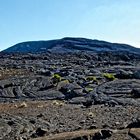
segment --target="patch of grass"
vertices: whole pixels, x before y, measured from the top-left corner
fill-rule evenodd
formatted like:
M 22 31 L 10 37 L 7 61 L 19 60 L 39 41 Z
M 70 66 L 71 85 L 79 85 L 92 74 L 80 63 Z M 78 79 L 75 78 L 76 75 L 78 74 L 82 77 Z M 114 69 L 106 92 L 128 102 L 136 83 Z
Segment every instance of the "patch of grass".
M 58 74 L 54 74 L 52 77 L 55 79 L 58 79 L 56 80 L 61 81 L 62 77 Z
M 52 76 L 52 80 L 54 84 L 57 84 L 56 87 L 58 84 L 62 79 L 62 77 L 58 74 L 53 74 Z
M 85 87 L 85 91 L 88 92 L 90 92 L 94 90 L 93 88 L 89 87 Z
M 87 78 L 86 76 L 86 81 L 97 81 L 96 77 L 94 76 L 88 76 Z
M 104 77 L 109 80 L 112 81 L 116 79 L 114 75 L 109 73 L 103 73 L 103 77 Z

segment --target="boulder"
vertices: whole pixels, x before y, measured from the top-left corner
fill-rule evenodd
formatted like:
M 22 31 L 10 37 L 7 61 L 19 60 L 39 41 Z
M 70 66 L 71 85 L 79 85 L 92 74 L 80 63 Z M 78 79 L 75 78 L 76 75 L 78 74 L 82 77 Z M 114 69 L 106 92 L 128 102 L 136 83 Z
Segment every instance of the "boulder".
M 133 77 L 136 79 L 140 79 L 140 70 L 138 70 L 133 73 Z
M 65 98 L 65 95 L 59 91 L 55 90 L 47 90 L 45 91 L 38 91 L 36 97 L 42 98 L 45 99 L 54 100 L 52 99 L 57 99 L 61 100 Z
M 0 121 L 0 139 L 4 139 L 2 138 L 7 135 L 11 132 L 11 127 L 9 125 L 2 121 Z
M 76 98 L 72 98 L 69 102 L 69 103 L 74 104 L 82 104 L 86 101 L 85 97 L 74 97 Z
M 131 93 L 134 98 L 140 98 L 140 88 L 135 88 L 137 89 L 133 89 Z
M 118 71 L 117 72 L 115 76 L 116 78 L 123 79 L 128 79 L 132 78 L 132 74 L 134 74 L 130 71 L 126 71 L 122 69 Z
M 51 71 L 46 69 L 42 69 L 44 68 L 41 69 L 36 72 L 41 75 L 48 76 L 52 75 L 51 74 Z
M 82 86 L 81 88 L 77 83 L 71 83 L 69 84 L 68 84 L 61 88 L 60 90 L 66 97 L 66 99 L 73 99 L 71 98 L 82 96 L 86 94 L 84 93 L 83 92 Z

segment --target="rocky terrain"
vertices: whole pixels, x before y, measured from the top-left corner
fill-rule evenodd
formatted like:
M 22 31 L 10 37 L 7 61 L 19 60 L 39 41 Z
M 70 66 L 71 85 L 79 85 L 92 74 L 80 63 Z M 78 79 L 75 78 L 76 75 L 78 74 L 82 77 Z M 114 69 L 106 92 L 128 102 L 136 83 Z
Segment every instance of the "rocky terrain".
M 85 51 L 92 52 L 129 52 L 138 54 L 140 53 L 140 49 L 134 47 L 126 44 L 112 43 L 104 41 L 99 40 L 95 40 L 83 38 L 79 38 L 65 37 L 65 38 L 53 40 L 43 41 L 31 41 L 19 43 L 3 51 L 3 52 L 10 53 L 40 53 L 48 51 L 50 52 L 57 53 L 65 53 L 72 52 L 70 53 L 77 52 Z
M 121 49 L 117 49 L 111 44 L 112 48 L 107 51 L 108 47 L 104 41 L 99 43 L 105 43 L 103 51 L 96 51 L 101 47 L 97 46 L 92 51 L 65 51 L 61 48 L 62 51 L 55 53 L 53 51 L 56 46 L 51 48 L 48 52 L 36 53 L 18 53 L 14 49 L 15 53 L 8 51 L 3 51 L 0 55 L 0 133 L 0 139 L 5 140 L 72 140 L 139 140 L 140 138 L 140 57 L 139 50 L 128 45 L 119 45 L 120 48 L 128 50 L 123 52 Z M 74 46 L 69 49 L 70 50 L 76 49 Z M 92 46 L 89 45 L 88 48 Z

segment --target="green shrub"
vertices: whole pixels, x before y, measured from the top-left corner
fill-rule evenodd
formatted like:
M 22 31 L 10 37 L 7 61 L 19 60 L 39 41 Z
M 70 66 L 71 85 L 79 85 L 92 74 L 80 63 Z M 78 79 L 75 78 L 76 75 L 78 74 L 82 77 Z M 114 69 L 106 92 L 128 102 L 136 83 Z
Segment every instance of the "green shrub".
M 111 81 L 115 80 L 115 76 L 112 74 L 108 73 L 104 73 L 103 76 L 107 79 Z
M 94 90 L 93 88 L 89 87 L 85 87 L 85 91 L 88 92 L 90 92 Z
M 62 77 L 58 74 L 53 74 L 52 78 L 53 82 L 53 83 L 57 83 L 61 81 Z
M 94 76 L 89 76 L 85 79 L 88 81 L 97 81 L 96 77 Z

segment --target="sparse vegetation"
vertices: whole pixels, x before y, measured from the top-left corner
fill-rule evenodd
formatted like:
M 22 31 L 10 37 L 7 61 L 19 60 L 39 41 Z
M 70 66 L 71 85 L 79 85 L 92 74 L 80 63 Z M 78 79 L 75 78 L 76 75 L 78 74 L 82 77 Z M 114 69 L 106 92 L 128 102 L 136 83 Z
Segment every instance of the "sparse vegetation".
M 62 77 L 58 74 L 53 74 L 52 79 L 54 84 L 58 84 L 62 79 Z
M 94 89 L 90 87 L 86 87 L 85 90 L 86 92 L 90 92 L 94 90 Z
M 103 73 L 103 77 L 104 77 L 109 80 L 112 81 L 116 79 L 114 75 L 110 73 Z
M 117 61 L 109 59 L 108 63 L 106 57 L 99 56 L 101 59 L 93 61 L 93 59 L 89 60 L 88 55 L 84 54 L 80 55 L 76 54 L 71 55 L 69 54 L 63 55 L 59 54 L 55 55 L 51 53 L 47 55 L 38 54 L 32 59 L 27 55 L 25 60 L 24 55 L 18 55 L 18 57 L 10 58 L 6 55 L 6 59 L 1 62 L 0 71 L 0 85 L 1 101 L 0 112 L 2 115 L 1 126 L 5 128 L 1 130 L 3 136 L 4 131 L 8 129 L 12 131 L 2 138 L 6 139 L 10 138 L 13 139 L 21 137 L 21 138 L 28 137 L 31 139 L 36 137 L 39 139 L 49 139 L 51 136 L 55 139 L 69 139 L 64 136 L 63 132 L 68 134 L 72 132 L 70 135 L 72 139 L 81 139 L 81 135 L 85 139 L 89 139 L 80 131 L 78 135 L 75 130 L 93 130 L 92 135 L 94 131 L 99 129 L 107 131 L 111 129 L 115 130 L 111 138 L 121 139 L 115 129 L 119 130 L 124 127 L 123 121 L 127 123 L 125 125 L 129 126 L 130 118 L 137 118 L 139 111 L 139 89 L 140 81 L 131 77 L 126 79 L 117 78 L 117 74 L 129 74 L 128 67 L 133 74 L 139 67 L 132 69 L 132 64 L 128 61 L 125 66 L 125 62 Z M 127 69 L 125 73 L 119 71 Z M 119 67 L 120 69 L 115 70 L 114 67 Z M 78 137 L 73 137 L 74 132 Z M 59 133 L 61 134 L 54 137 L 53 136 Z M 56 68 L 51 68 L 54 64 Z M 126 136 L 127 131 L 123 134 Z M 107 67 L 110 63 L 111 67 Z M 14 63 L 13 59 L 17 60 Z M 23 59 L 26 62 L 23 64 Z M 137 91 L 132 90 L 137 88 Z M 120 125 L 117 125 L 119 121 Z M 97 139 L 94 136 L 93 139 Z M 125 130 L 130 130 L 126 128 Z M 98 136 L 96 132 L 96 137 Z M 47 57 L 47 59 L 43 58 Z
M 89 76 L 85 79 L 88 81 L 97 81 L 96 77 L 94 76 Z

